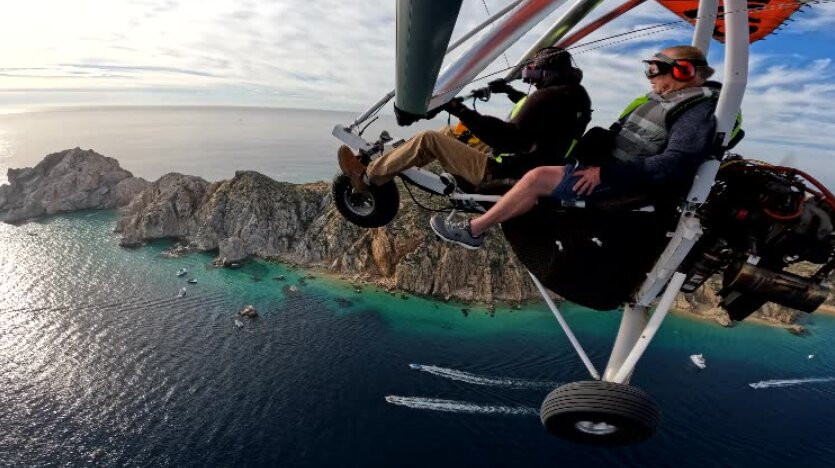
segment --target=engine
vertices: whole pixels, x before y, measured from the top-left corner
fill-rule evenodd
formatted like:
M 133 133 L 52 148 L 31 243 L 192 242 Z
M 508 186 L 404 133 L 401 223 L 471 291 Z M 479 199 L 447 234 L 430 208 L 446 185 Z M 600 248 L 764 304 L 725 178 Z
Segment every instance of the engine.
M 682 265 L 682 271 L 688 275 L 681 291 L 692 292 L 715 274 L 722 273 L 721 305 L 735 321 L 744 319 L 768 301 L 805 312 L 813 312 L 825 301 L 831 291 L 828 278 L 835 266 L 835 235 L 832 230 L 835 213 L 835 196 L 812 177 L 796 169 L 742 159 L 737 156 L 727 159 L 720 169 L 710 196 L 698 212 L 705 232 Z

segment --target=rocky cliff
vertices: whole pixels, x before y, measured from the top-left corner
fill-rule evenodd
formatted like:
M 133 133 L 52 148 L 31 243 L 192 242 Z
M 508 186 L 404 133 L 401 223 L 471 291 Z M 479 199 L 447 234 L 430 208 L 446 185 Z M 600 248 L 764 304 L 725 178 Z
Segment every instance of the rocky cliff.
M 427 226 L 430 213 L 419 209 L 411 199 L 402 200 L 399 214 L 390 225 L 375 229 L 361 229 L 345 221 L 338 213 L 331 202 L 328 183 L 295 185 L 277 182 L 256 172 L 238 172 L 233 179 L 212 184 L 193 176 L 169 174 L 153 184 L 124 209 L 116 230 L 123 235 L 122 245 L 136 245 L 151 239 L 177 238 L 200 250 L 218 250 L 221 263 L 238 262 L 250 255 L 303 265 L 320 267 L 341 275 L 423 295 L 474 302 L 519 301 L 538 298 L 536 291 L 502 235 L 497 230 L 489 234 L 484 248 L 474 252 L 436 241 Z M 714 278 L 693 294 L 680 294 L 675 309 L 718 322 L 724 326 L 733 326 L 727 313 L 719 307 L 719 279 Z M 795 322 L 800 313 L 770 303 L 752 316 L 756 320 L 786 326 Z M 790 331 L 801 332 L 803 327 L 791 326 Z
M 427 226 L 430 213 L 419 209 L 411 199 L 402 199 L 399 215 L 386 227 L 365 230 L 350 224 L 339 215 L 330 199 L 329 185 L 323 182 L 299 185 L 277 182 L 256 172 L 244 171 L 227 181 L 210 183 L 196 177 L 173 174 L 164 176 L 139 195 L 122 213 L 116 231 L 122 234 L 122 244 L 128 246 L 159 238 L 176 238 L 200 250 L 217 250 L 219 263 L 237 262 L 249 256 L 253 256 L 308 266 L 321 267 L 338 274 L 388 287 L 439 298 L 490 303 L 494 301 L 521 301 L 538 298 L 535 289 L 499 230 L 489 234 L 484 248 L 474 252 L 436 241 Z M 714 278 L 693 294 L 680 295 L 675 306 L 677 310 L 712 320 L 726 326 L 733 326 L 727 313 L 718 306 L 719 279 Z M 770 304 L 753 314 L 752 319 L 786 327 L 795 332 L 802 332 L 802 327 L 793 325 L 800 313 Z
M 733 326 L 733 322 L 726 311 L 719 307 L 720 298 L 718 292 L 721 288 L 721 279 L 716 275 L 691 294 L 679 294 L 674 305 L 675 310 L 688 313 L 714 321 L 725 327 Z M 783 327 L 796 334 L 801 334 L 805 332 L 804 326 L 794 324 L 800 316 L 801 312 L 771 303 L 767 303 L 752 315 L 749 319 L 751 319 Z M 831 297 L 829 302 L 833 302 Z
M 411 200 L 403 201 L 397 219 L 385 227 L 366 230 L 350 224 L 340 216 L 331 202 L 329 185 L 323 182 L 299 185 L 277 182 L 256 172 L 240 171 L 230 180 L 214 183 L 192 176 L 168 174 L 152 184 L 124 209 L 115 231 L 122 235 L 122 245 L 131 246 L 153 239 L 176 238 L 200 250 L 218 250 L 218 259 L 225 263 L 236 262 L 250 255 L 292 263 L 325 268 L 334 273 L 420 294 L 447 299 L 484 302 L 501 301 L 522 301 L 536 297 L 536 291 L 499 232 L 488 236 L 486 248 L 475 253 L 436 241 L 428 228 L 429 213 L 419 209 Z
M 210 183 L 198 177 L 171 173 L 150 184 L 120 168 L 116 161 L 93 152 L 75 149 L 49 155 L 34 168 L 9 171 L 10 186 L 0 186 L 0 215 L 5 220 L 22 220 L 45 214 L 87 209 L 123 207 L 116 228 L 123 246 L 136 246 L 154 239 L 175 239 L 197 250 L 218 252 L 218 263 L 230 264 L 252 256 L 323 269 L 356 280 L 373 282 L 387 288 L 398 289 L 437 298 L 486 303 L 497 301 L 516 302 L 539 298 L 538 294 L 501 233 L 497 229 L 487 235 L 485 249 L 470 251 L 437 241 L 427 226 L 430 213 L 421 209 L 410 199 L 404 197 L 397 218 L 387 226 L 375 229 L 361 229 L 345 221 L 336 210 L 330 197 L 330 185 L 324 182 L 297 185 L 275 181 L 257 172 L 240 171 L 230 180 Z M 693 294 L 679 296 L 675 309 L 713 320 L 725 326 L 733 325 L 727 314 L 718 305 L 719 281 L 714 278 Z M 753 319 L 784 326 L 795 322 L 800 313 L 779 306 L 768 305 L 753 315 Z M 823 307 L 833 310 L 832 299 Z M 792 331 L 801 332 L 803 327 L 796 326 Z
M 45 215 L 89 209 L 111 209 L 126 205 L 149 184 L 145 180 L 135 177 L 128 171 L 121 168 L 115 159 L 106 157 L 92 151 L 76 148 L 48 155 L 33 168 L 8 169 L 9 184 L 0 186 L 0 220 L 11 223 Z

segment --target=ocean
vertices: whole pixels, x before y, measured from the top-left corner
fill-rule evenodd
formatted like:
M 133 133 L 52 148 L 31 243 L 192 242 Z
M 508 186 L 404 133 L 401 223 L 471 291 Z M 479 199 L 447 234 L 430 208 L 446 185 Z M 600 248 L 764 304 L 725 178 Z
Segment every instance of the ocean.
M 169 172 L 197 175 L 211 181 L 231 178 L 236 170 L 247 169 L 256 170 L 276 179 L 291 182 L 306 182 L 329 179 L 336 173 L 335 154 L 339 142 L 330 134 L 336 124 L 348 124 L 357 116 L 353 113 L 290 109 L 223 107 L 93 107 L 89 108 L 67 108 L 46 111 L 0 114 L 0 183 L 6 183 L 6 169 L 33 166 L 47 154 L 79 146 L 119 160 L 123 168 L 149 180 L 154 180 Z M 397 127 L 392 116 L 383 115 L 366 130 L 366 138 L 375 139 L 384 128 L 395 138 L 405 138 L 418 130 L 439 127 L 447 121 L 439 117 L 432 122 L 420 122 L 406 128 Z
M 518 310 L 501 305 L 495 310 L 441 302 L 349 284 L 323 274 L 259 261 L 234 271 L 210 268 L 210 253 L 171 259 L 160 254 L 171 244 L 159 241 L 138 249 L 121 249 L 113 232 L 115 212 L 82 212 L 51 217 L 20 226 L 0 225 L 0 466 L 465 466 L 831 466 L 835 450 L 830 422 L 835 420 L 835 318 L 814 314 L 803 317 L 808 336 L 794 336 L 780 329 L 745 322 L 731 329 L 681 316 L 669 316 L 639 365 L 632 383 L 653 395 L 665 411 L 660 431 L 650 440 L 637 446 L 605 449 L 572 444 L 549 436 L 540 425 L 537 409 L 546 393 L 559 384 L 589 378 L 548 309 L 535 303 Z M 335 170 L 332 125 L 350 120 L 351 114 L 259 109 L 120 108 L 17 114 L 0 117 L 0 163 L 12 167 L 35 164 L 44 154 L 79 145 L 119 159 L 125 168 L 150 180 L 172 170 L 198 174 L 210 180 L 229 177 L 237 169 L 254 169 L 293 182 L 327 179 Z M 598 367 L 604 366 L 619 322 L 619 312 L 595 312 L 565 303 L 564 315 Z M 235 324 L 236 314 L 246 303 L 256 306 L 260 317 Z M 698 371 L 688 357 L 703 352 L 708 368 Z M 176 270 L 186 267 L 190 274 L 177 278 Z

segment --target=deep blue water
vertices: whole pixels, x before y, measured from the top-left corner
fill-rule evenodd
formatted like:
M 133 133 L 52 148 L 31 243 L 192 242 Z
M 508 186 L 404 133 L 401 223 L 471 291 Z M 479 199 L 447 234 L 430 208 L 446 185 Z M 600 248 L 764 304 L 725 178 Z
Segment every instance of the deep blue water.
M 640 364 L 632 383 L 652 393 L 664 408 L 664 423 L 655 438 L 634 448 L 602 449 L 575 445 L 551 437 L 542 430 L 536 412 L 543 397 L 555 384 L 588 378 L 548 311 L 536 305 L 519 311 L 501 307 L 493 314 L 475 308 L 465 315 L 458 306 L 364 288 L 357 294 L 351 285 L 320 276 L 300 281 L 308 272 L 254 261 L 238 271 L 208 268 L 209 255 L 197 254 L 175 260 L 159 256 L 166 242 L 134 250 L 120 249 L 112 232 L 115 213 L 78 213 L 16 227 L 0 225 L 0 465 L 87 464 L 143 466 L 151 465 L 408 466 L 786 466 L 831 466 L 834 380 L 832 339 L 835 319 L 813 315 L 807 320 L 812 335 L 799 338 L 781 330 L 746 323 L 732 330 L 680 317 L 670 317 Z M 599 367 L 605 362 L 619 319 L 618 313 L 600 313 L 565 307 L 567 318 Z M 235 312 L 248 302 L 258 307 L 260 317 L 235 327 Z M 183 266 L 198 280 L 182 299 L 175 296 L 185 282 L 174 273 Z M 705 354 L 709 368 L 698 372 L 687 357 L 697 351 Z M 811 378 L 821 381 L 791 381 L 754 390 L 748 384 L 772 380 Z
M 209 269 L 209 254 L 176 259 L 161 257 L 165 242 L 133 250 L 120 249 L 112 232 L 116 214 L 87 212 L 55 217 L 17 227 L 0 224 L 0 466 L 64 465 L 145 466 L 751 466 L 832 466 L 835 381 L 835 318 L 811 314 L 804 321 L 812 334 L 799 338 L 781 330 L 747 323 L 732 329 L 677 316 L 669 317 L 639 365 L 632 383 L 654 395 L 665 410 L 661 430 L 648 442 L 631 448 L 603 449 L 572 445 L 545 434 L 536 415 L 543 396 L 556 384 L 589 378 L 550 313 L 539 304 L 520 310 L 501 307 L 494 314 L 475 308 L 465 315 L 461 306 L 390 294 L 367 287 L 357 294 L 353 286 L 320 276 L 300 282 L 309 272 L 254 261 L 238 271 Z M 348 114 L 260 109 L 93 109 L 0 116 L 0 168 L 34 165 L 44 154 L 79 145 L 119 159 L 125 167 L 150 180 L 173 169 L 214 179 L 229 177 L 237 169 L 255 169 L 275 177 L 298 182 L 328 178 L 335 170 L 332 124 L 351 120 Z M 604 365 L 619 321 L 619 313 L 600 313 L 565 306 L 565 316 L 599 368 Z M 236 328 L 235 312 L 251 302 L 261 315 Z M 687 358 L 694 353 L 704 353 L 709 367 L 699 372 Z M 186 266 L 199 284 L 187 286 L 174 272 Z M 175 297 L 182 286 L 188 287 L 185 298 Z

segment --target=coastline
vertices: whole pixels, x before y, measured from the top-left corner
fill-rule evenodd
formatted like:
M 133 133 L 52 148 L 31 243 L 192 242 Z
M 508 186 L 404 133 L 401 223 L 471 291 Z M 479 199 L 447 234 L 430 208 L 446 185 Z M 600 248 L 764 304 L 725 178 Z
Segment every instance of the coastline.
M 360 278 L 360 273 L 353 278 L 340 273 L 336 273 L 321 265 L 309 265 L 293 264 L 274 259 L 265 259 L 255 258 L 249 261 L 261 261 L 300 270 L 330 282 L 335 286 L 349 286 L 355 288 L 373 287 L 384 293 L 393 296 L 401 295 L 402 300 L 412 296 L 436 303 L 449 304 L 456 306 L 463 312 L 473 309 L 477 310 L 482 309 L 491 315 L 497 310 L 518 310 L 534 304 L 545 306 L 544 301 L 533 299 L 518 302 L 498 301 L 489 302 L 477 301 L 444 300 L 431 296 L 400 289 L 384 280 L 372 280 Z M 806 335 L 808 331 L 803 325 L 795 323 L 785 323 L 753 316 L 749 316 L 744 322 L 775 328 L 783 329 L 796 336 Z M 729 326 L 724 325 L 713 317 L 679 308 L 672 308 L 670 312 L 680 317 L 694 319 L 699 322 L 716 325 L 723 328 L 734 328 L 736 324 Z M 829 306 L 825 304 L 813 313 L 835 317 L 835 306 Z M 558 298 L 557 306 L 565 302 Z
M 200 177 L 169 173 L 154 182 L 143 181 L 120 167 L 117 160 L 77 148 L 47 155 L 36 167 L 9 170 L 10 185 L 0 186 L 0 214 L 4 222 L 27 222 L 46 215 L 87 210 L 119 210 L 114 232 L 120 246 L 129 248 L 164 239 L 173 241 L 169 257 L 200 251 L 215 256 L 212 265 L 235 268 L 249 259 L 280 264 L 337 280 L 352 287 L 372 286 L 391 295 L 413 295 L 438 303 L 460 304 L 462 312 L 482 307 L 491 314 L 498 308 L 520 309 L 531 304 L 542 305 L 543 300 L 528 278 L 527 271 L 502 234 L 490 236 L 487 247 L 474 254 L 434 241 L 434 236 L 426 232 L 427 214 L 414 203 L 403 203 L 398 217 L 385 227 L 364 230 L 347 222 L 336 210 L 327 182 L 296 184 L 279 182 L 254 171 L 237 171 L 232 179 L 210 183 Z M 728 327 L 735 325 L 720 305 L 718 280 L 712 279 L 692 294 L 679 294 L 672 311 Z M 769 303 L 745 320 L 802 334 L 806 329 L 797 322 L 802 313 Z M 820 314 L 835 315 L 835 303 L 820 306 Z M 551 298 L 562 300 L 553 292 Z

